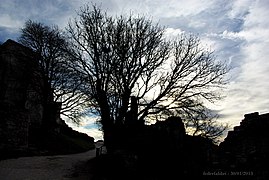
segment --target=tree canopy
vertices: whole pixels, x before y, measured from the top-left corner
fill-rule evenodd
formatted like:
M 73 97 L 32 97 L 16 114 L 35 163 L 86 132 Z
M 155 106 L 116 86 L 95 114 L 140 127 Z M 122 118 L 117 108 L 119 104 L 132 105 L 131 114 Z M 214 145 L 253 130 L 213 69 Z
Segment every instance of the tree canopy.
M 36 54 L 36 59 L 38 63 L 40 71 L 42 81 L 40 83 L 40 79 L 36 81 L 38 89 L 40 86 L 43 96 L 43 103 L 45 111 L 52 105 L 48 104 L 54 101 L 62 103 L 61 114 L 70 118 L 77 123 L 79 117 L 83 111 L 83 108 L 87 108 L 85 107 L 87 99 L 80 91 L 83 82 L 80 76 L 73 71 L 71 64 L 66 57 L 66 50 L 68 49 L 68 45 L 65 37 L 63 33 L 56 25 L 52 26 L 48 26 L 41 23 L 28 20 L 25 25 L 21 30 L 21 35 L 19 38 L 19 42 L 28 47 L 32 49 Z M 51 112 L 44 112 L 45 115 Z
M 230 71 L 225 62 L 217 60 L 212 51 L 202 46 L 200 39 L 192 34 L 182 34 L 173 39 L 166 38 L 166 29 L 143 16 L 135 16 L 131 14 L 127 16 L 110 16 L 100 8 L 96 6 L 84 5 L 78 13 L 78 17 L 69 23 L 65 31 L 61 31 L 57 26 L 48 26 L 30 20 L 26 22 L 19 40 L 22 44 L 36 51 L 38 62 L 44 82 L 42 84 L 45 105 L 51 99 L 62 102 L 61 113 L 76 122 L 80 122 L 78 118 L 83 112 L 90 112 L 100 116 L 101 124 L 105 135 L 113 125 L 125 125 L 131 120 L 143 123 L 149 123 L 165 119 L 170 116 L 179 116 L 183 119 L 186 129 L 194 135 L 200 135 L 214 139 L 218 138 L 228 126 L 217 123 L 216 116 L 205 104 L 209 102 L 213 103 L 222 98 L 221 90 L 228 83 L 224 76 Z
M 113 124 L 124 124 L 131 118 L 128 113 L 131 109 L 131 99 L 137 102 L 137 120 L 142 121 L 161 120 L 168 116 L 174 115 L 178 115 L 185 119 L 185 125 L 193 129 L 196 135 L 198 131 L 206 135 L 211 133 L 212 137 L 223 131 L 226 127 L 216 124 L 209 109 L 205 106 L 205 102 L 214 102 L 221 99 L 220 89 L 224 87 L 227 82 L 225 76 L 229 70 L 225 63 L 217 60 L 212 51 L 202 47 L 200 39 L 194 35 L 183 35 L 171 40 L 165 38 L 165 28 L 143 17 L 130 15 L 131 16 L 109 16 L 98 7 L 85 5 L 78 14 L 78 18 L 69 23 L 67 30 L 69 43 L 73 45 L 69 50 L 69 60 L 73 65 L 75 71 L 80 74 L 84 82 L 83 90 L 90 101 L 89 105 L 93 112 L 101 116 L 101 123 L 104 131 Z M 206 125 L 213 127 L 210 131 Z

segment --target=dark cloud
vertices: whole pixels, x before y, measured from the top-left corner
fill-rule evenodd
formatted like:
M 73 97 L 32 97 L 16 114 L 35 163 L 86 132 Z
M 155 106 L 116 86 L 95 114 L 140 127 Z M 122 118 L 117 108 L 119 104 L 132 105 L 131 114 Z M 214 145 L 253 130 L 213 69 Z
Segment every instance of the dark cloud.
M 1 27 L 0 25 L 0 42 L 4 42 L 9 39 L 16 40 L 17 40 L 18 36 L 18 30 L 13 28 Z

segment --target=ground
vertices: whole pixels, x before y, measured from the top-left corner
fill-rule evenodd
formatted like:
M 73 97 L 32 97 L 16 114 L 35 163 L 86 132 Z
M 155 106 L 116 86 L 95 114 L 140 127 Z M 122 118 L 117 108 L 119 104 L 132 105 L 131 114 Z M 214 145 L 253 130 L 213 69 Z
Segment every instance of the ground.
M 19 158 L 15 159 L 9 159 L 0 161 L 0 179 L 3 180 L 66 180 L 70 179 L 81 180 L 89 180 L 93 179 L 93 175 L 91 169 L 91 160 L 93 160 L 96 154 L 95 149 L 83 153 L 66 155 L 46 156 L 24 157 Z

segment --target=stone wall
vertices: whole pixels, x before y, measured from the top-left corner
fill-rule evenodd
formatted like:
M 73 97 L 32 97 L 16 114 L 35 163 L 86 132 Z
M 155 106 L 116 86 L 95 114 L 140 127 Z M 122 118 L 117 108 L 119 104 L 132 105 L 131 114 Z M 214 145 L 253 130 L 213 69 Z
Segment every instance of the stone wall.
M 231 170 L 247 170 L 253 172 L 255 176 L 260 178 L 269 176 L 267 168 L 269 160 L 269 140 L 268 136 L 269 122 L 269 113 L 260 115 L 257 111 L 256 113 L 246 114 L 244 117 L 239 126 L 234 127 L 234 130 L 229 132 L 225 140 L 220 144 L 219 149 L 219 159 L 220 167 Z
M 1 146 L 20 147 L 28 147 L 28 135 L 29 127 L 33 124 L 41 124 L 42 114 L 41 95 L 35 85 L 37 77 L 38 71 L 37 72 L 38 67 L 35 58 L 35 54 L 29 49 L 11 40 L 9 40 L 0 46 L 0 138 L 0 142 Z
M 30 49 L 12 40 L 8 40 L 4 44 L 0 45 L 0 160 L 5 158 L 25 156 L 26 155 L 38 155 L 43 153 L 52 154 L 78 153 L 94 147 L 94 139 L 83 133 L 78 132 L 68 127 L 64 120 L 60 119 L 61 103 L 53 101 L 52 91 L 48 92 L 44 91 L 44 80 L 37 61 L 36 54 Z M 47 99 L 48 96 L 52 98 Z

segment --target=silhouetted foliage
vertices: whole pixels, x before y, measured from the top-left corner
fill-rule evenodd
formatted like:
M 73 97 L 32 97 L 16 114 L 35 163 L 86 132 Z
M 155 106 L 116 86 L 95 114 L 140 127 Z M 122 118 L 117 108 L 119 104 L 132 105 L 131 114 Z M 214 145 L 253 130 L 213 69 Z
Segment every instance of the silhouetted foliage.
M 221 98 L 217 90 L 226 84 L 224 77 L 228 70 L 225 63 L 216 60 L 211 51 L 201 47 L 199 38 L 193 35 L 188 36 L 183 35 L 173 40 L 167 40 L 165 37 L 165 29 L 158 25 L 154 25 L 151 21 L 143 17 L 131 15 L 127 17 L 123 16 L 112 17 L 101 11 L 99 7 L 93 6 L 92 10 L 87 4 L 86 6 L 82 7 L 78 14 L 78 18 L 69 23 L 67 30 L 69 34 L 69 40 L 73 46 L 73 50 L 71 54 L 72 61 L 75 65 L 76 69 L 83 77 L 86 81 L 87 91 L 85 92 L 91 101 L 91 107 L 93 112 L 101 116 L 101 121 L 104 132 L 104 136 L 106 139 L 106 129 L 110 127 L 114 124 L 124 124 L 128 119 L 128 111 L 130 110 L 131 96 L 136 97 L 138 104 L 138 110 L 137 114 L 138 121 L 143 121 L 160 120 L 172 115 L 184 114 L 186 120 L 191 121 L 195 120 L 195 116 L 202 113 L 206 119 L 209 114 L 204 113 L 207 109 L 203 104 L 204 100 L 212 102 Z M 205 133 L 212 132 L 202 128 L 208 128 L 198 124 L 197 129 Z M 209 123 L 202 123 L 211 126 L 217 124 Z M 191 127 L 195 128 L 196 123 L 191 123 Z M 188 126 L 190 123 L 184 123 Z M 218 131 L 223 129 L 214 129 Z
M 81 77 L 72 70 L 70 62 L 68 62 L 68 58 L 66 58 L 66 51 L 68 46 L 62 31 L 56 26 L 52 26 L 50 27 L 40 23 L 29 20 L 25 24 L 24 28 L 22 28 L 20 37 L 19 42 L 28 47 L 32 49 L 36 54 L 36 59 L 38 62 L 42 77 L 39 78 L 44 80 L 41 84 L 37 84 L 37 88 L 41 87 L 44 95 L 44 101 L 45 107 L 50 105 L 49 103 L 54 100 L 55 101 L 60 101 L 62 104 L 61 114 L 62 114 L 70 118 L 77 123 L 79 117 L 83 111 L 82 108 L 86 108 L 84 105 L 87 99 L 82 93 L 80 93 L 79 88 L 82 84 Z M 41 82 L 38 79 L 36 82 Z M 43 114 L 50 113 L 47 112 Z

